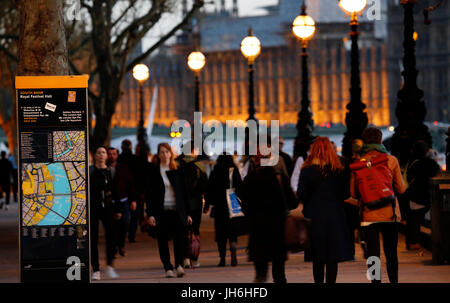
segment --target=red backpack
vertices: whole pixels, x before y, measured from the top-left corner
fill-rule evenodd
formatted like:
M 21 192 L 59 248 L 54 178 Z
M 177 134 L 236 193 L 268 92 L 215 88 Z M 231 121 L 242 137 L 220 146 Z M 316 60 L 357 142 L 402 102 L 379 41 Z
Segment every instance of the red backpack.
M 391 172 L 388 166 L 388 157 L 386 154 L 382 154 L 370 159 L 361 158 L 349 166 L 355 177 L 355 184 L 359 192 L 363 207 L 366 207 L 371 210 L 383 208 L 389 205 L 395 206 L 395 196 L 392 184 Z

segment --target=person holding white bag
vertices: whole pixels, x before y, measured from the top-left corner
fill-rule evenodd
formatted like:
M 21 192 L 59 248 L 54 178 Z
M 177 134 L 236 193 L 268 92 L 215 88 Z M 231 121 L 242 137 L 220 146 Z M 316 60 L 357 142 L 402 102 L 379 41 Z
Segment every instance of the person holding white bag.
M 225 266 L 226 249 L 227 241 L 229 241 L 231 257 L 231 266 L 237 266 L 237 257 L 236 252 L 237 236 L 236 229 L 230 216 L 230 209 L 228 206 L 228 202 L 231 186 L 235 193 L 239 192 L 242 182 L 239 170 L 235 164 L 231 155 L 220 155 L 209 179 L 205 198 L 206 200 L 204 211 L 206 214 L 211 208 L 212 216 L 215 220 L 215 236 L 218 247 L 220 259 L 219 267 Z M 231 196 L 235 199 L 238 197 L 234 194 Z

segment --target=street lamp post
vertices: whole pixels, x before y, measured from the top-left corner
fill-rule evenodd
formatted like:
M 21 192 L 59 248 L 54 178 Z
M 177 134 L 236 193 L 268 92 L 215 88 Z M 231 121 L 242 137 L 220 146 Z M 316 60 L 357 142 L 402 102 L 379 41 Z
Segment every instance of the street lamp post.
M 149 77 L 149 71 L 148 67 L 144 64 L 137 64 L 133 69 L 132 74 L 133 72 L 133 77 L 137 80 L 138 84 L 139 106 L 139 120 L 137 133 L 137 137 L 138 145 L 142 147 L 143 146 L 148 148 L 148 141 L 147 134 L 144 127 L 144 105 L 143 88 L 143 84 Z
M 403 41 L 404 53 L 403 62 L 404 70 L 402 73 L 404 80 L 403 86 L 397 94 L 398 100 L 395 112 L 398 121 L 398 125 L 392 138 L 392 153 L 398 158 L 401 165 L 405 165 L 409 159 L 411 149 L 415 141 L 422 140 L 428 143 L 431 147 L 432 143 L 432 139 L 427 126 L 423 124 L 426 113 L 426 107 L 423 100 L 424 92 L 418 87 L 417 82 L 418 72 L 416 68 L 415 43 L 414 26 L 414 5 L 417 0 L 402 0 L 401 3 L 404 8 L 404 43 Z
M 347 129 L 344 136 L 343 143 L 343 156 L 351 159 L 352 153 L 352 142 L 354 139 L 361 138 L 362 134 L 368 123 L 368 118 L 365 111 L 366 105 L 362 102 L 361 97 L 360 72 L 359 65 L 359 59 L 358 38 L 359 34 L 358 29 L 358 14 L 361 14 L 367 5 L 367 0 L 340 0 L 339 5 L 343 11 L 350 15 L 351 17 L 350 25 L 351 29 L 350 35 L 352 43 L 351 44 L 351 77 L 350 100 L 349 104 L 346 107 L 348 111 L 345 118 Z
M 301 109 L 298 114 L 297 131 L 297 135 L 294 142 L 294 156 L 296 157 L 301 156 L 306 159 L 310 144 L 313 138 L 312 134 L 313 126 L 312 114 L 310 108 L 310 103 L 308 89 L 309 91 L 308 71 L 307 62 L 308 58 L 307 51 L 307 46 L 308 42 L 313 36 L 315 32 L 315 23 L 313 19 L 306 14 L 306 7 L 303 3 L 301 14 L 295 18 L 292 28 L 294 34 L 301 42 L 302 51 L 301 55 L 302 61 L 302 90 Z
M 190 69 L 194 72 L 195 78 L 195 112 L 200 112 L 200 103 L 199 82 L 199 75 L 201 71 L 205 64 L 205 57 L 201 52 L 197 51 L 191 53 L 188 57 L 187 63 Z
M 248 59 L 249 86 L 249 116 L 248 120 L 253 120 L 258 121 L 255 117 L 254 92 L 254 83 L 253 79 L 254 71 L 254 62 L 260 53 L 261 49 L 261 45 L 259 39 L 253 35 L 253 29 L 249 27 L 248 36 L 243 39 L 241 43 L 241 51 L 244 57 Z
M 253 35 L 253 31 L 251 26 L 248 31 L 248 35 L 242 40 L 241 45 L 241 51 L 244 57 L 248 59 L 249 89 L 248 87 L 249 100 L 248 98 L 249 107 L 248 111 L 249 115 L 248 121 L 252 120 L 256 122 L 256 135 L 254 132 L 250 133 L 250 129 L 247 124 L 247 126 L 245 129 L 245 133 L 244 152 L 246 156 L 250 156 L 253 147 L 257 146 L 258 138 L 256 138 L 256 143 L 250 140 L 254 135 L 258 136 L 259 128 L 258 121 L 255 116 L 254 91 L 254 62 L 260 53 L 261 49 L 261 45 L 259 39 Z

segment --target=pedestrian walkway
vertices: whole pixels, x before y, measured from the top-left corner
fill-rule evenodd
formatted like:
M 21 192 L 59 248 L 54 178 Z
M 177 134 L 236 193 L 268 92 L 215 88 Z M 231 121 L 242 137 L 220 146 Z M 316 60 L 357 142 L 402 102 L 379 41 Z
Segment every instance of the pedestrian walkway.
M 113 280 L 105 278 L 95 283 L 113 282 L 128 283 L 249 283 L 253 281 L 254 275 L 254 269 L 252 263 L 248 262 L 245 249 L 248 237 L 240 237 L 238 243 L 238 257 L 239 265 L 235 267 L 230 267 L 230 259 L 228 251 L 226 267 L 216 267 L 219 261 L 217 249 L 214 240 L 214 226 L 213 221 L 208 215 L 204 215 L 201 230 L 201 243 L 202 247 L 199 260 L 201 267 L 194 269 L 186 269 L 185 277 L 167 279 L 159 258 L 156 240 L 143 233 L 138 232 L 136 242 L 131 244 L 127 243 L 127 257 L 118 256 L 114 264 L 121 279 Z M 404 237 L 400 234 L 399 247 L 399 283 L 450 283 L 450 266 L 431 266 L 431 252 L 426 251 L 422 254 L 405 250 Z M 12 203 L 8 211 L 0 210 L 0 283 L 19 281 L 18 229 L 17 204 Z M 356 261 L 340 263 L 337 283 L 368 283 L 366 276 L 367 267 L 360 248 L 357 244 Z M 289 283 L 313 283 L 312 262 L 304 263 L 303 253 L 289 254 L 289 259 L 286 264 L 286 275 Z M 100 251 L 101 269 L 106 268 L 105 259 L 104 241 L 100 241 Z M 382 257 L 383 266 L 382 275 L 383 282 L 388 282 L 385 268 L 384 257 Z

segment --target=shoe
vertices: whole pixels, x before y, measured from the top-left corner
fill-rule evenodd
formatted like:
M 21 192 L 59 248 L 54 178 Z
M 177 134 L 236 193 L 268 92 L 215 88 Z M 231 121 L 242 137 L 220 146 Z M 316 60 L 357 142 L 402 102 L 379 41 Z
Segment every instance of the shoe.
M 221 267 L 225 267 L 225 259 L 223 258 L 222 257 L 218 265 L 216 266 Z
M 192 263 L 192 267 L 195 268 L 199 268 L 200 267 L 200 263 L 197 261 L 193 261 Z
M 119 276 L 113 267 L 109 266 L 108 265 L 105 271 L 106 275 L 110 278 L 112 279 L 116 279 L 120 277 Z
M 167 270 L 166 273 L 166 278 L 174 278 L 175 276 L 173 271 L 171 270 Z
M 256 283 L 264 283 L 266 282 L 266 278 L 264 277 L 256 276 L 253 282 Z
M 91 279 L 91 280 L 96 281 L 101 280 L 101 273 L 100 271 L 96 271 L 92 274 Z
M 185 274 L 183 267 L 180 265 L 179 265 L 176 270 L 177 276 L 178 277 L 183 277 Z
M 119 249 L 119 252 L 120 256 L 124 257 L 128 255 L 127 254 L 124 248 L 123 247 Z
M 184 261 L 184 268 L 191 268 L 191 263 L 190 259 L 186 258 Z

